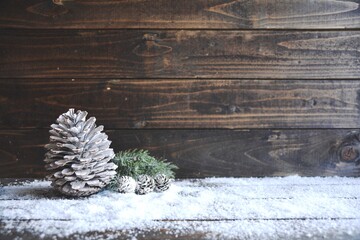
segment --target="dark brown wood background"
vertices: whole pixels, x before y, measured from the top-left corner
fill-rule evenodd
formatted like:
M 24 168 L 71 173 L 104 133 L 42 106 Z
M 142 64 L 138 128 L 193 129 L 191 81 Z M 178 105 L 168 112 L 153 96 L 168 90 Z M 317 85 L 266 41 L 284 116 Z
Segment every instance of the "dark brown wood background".
M 87 111 L 104 125 L 116 151 L 132 148 L 147 148 L 156 156 L 166 158 L 180 166 L 177 177 L 235 176 L 284 176 L 294 174 L 309 176 L 339 175 L 344 176 L 360 176 L 360 146 L 359 142 L 360 112 L 360 0 L 127 0 L 100 1 L 95 0 L 1 0 L 0 8 L 0 177 L 44 177 L 43 165 L 44 145 L 48 140 L 49 125 L 63 112 L 72 107 Z

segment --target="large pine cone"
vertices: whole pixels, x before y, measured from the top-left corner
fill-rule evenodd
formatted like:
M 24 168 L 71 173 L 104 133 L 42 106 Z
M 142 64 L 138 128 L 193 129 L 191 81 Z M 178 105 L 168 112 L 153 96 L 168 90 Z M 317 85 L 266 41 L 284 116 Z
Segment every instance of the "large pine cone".
M 109 183 L 116 173 L 114 170 L 118 167 L 110 161 L 114 156 L 113 149 L 109 148 L 111 143 L 108 139 L 108 136 L 103 132 L 103 126 L 96 127 L 94 116 L 86 120 L 87 111 L 80 111 L 74 112 L 74 109 L 69 109 L 69 111 L 59 116 L 57 120 L 57 124 L 52 124 L 50 132 L 50 143 L 45 146 L 48 151 L 45 156 L 46 169 L 53 172 L 47 178 L 52 181 L 52 185 L 65 195 L 74 196 L 87 196 L 98 192 Z

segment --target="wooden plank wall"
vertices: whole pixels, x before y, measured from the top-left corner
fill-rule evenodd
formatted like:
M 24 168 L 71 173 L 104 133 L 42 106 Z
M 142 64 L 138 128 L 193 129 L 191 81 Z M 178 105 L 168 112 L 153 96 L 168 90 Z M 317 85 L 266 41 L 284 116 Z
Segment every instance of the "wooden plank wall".
M 178 177 L 234 176 L 284 176 L 294 174 L 309 176 L 339 175 L 346 176 L 360 176 L 359 128 L 360 124 L 360 17 L 359 0 L 153 0 L 117 0 L 109 1 L 87 0 L 1 0 L 0 8 L 0 177 L 43 177 L 43 146 L 48 140 L 48 128 L 57 116 L 71 107 L 87 111 L 98 119 L 98 124 L 104 124 L 116 151 L 132 148 L 147 148 L 156 156 L 165 158 L 179 165 Z

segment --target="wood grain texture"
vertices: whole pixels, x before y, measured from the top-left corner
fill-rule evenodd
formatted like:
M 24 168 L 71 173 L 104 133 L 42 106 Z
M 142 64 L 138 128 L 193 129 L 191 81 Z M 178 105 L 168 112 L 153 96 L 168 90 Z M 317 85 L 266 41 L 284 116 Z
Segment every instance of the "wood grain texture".
M 69 107 L 88 111 L 91 116 L 96 116 L 99 124 L 104 124 L 107 129 L 130 128 L 134 129 L 141 128 L 220 128 L 243 129 L 254 128 L 356 128 L 360 126 L 360 110 L 359 106 L 360 92 L 360 82 L 355 80 L 310 80 L 306 81 L 298 80 L 196 80 L 187 79 L 181 80 L 123 80 L 87 79 L 45 79 L 41 80 L 25 79 L 0 79 L 0 128 L 6 129 L 17 128 L 48 128 L 62 112 L 66 112 Z
M 360 31 L 262 31 L 184 31 L 102 30 L 0 30 L 0 78 L 10 77 L 57 78 L 63 77 L 70 78 L 88 77 L 95 78 L 230 78 L 307 79 L 337 79 L 342 78 L 355 79 L 360 77 Z
M 113 141 L 112 146 L 116 152 L 131 148 L 146 148 L 155 156 L 165 158 L 179 166 L 176 177 L 183 178 L 218 176 L 252 177 L 269 176 L 283 176 L 297 174 L 304 176 L 327 176 L 331 175 L 350 176 L 360 176 L 359 149 L 355 149 L 357 156 L 350 159 L 343 153 L 351 142 L 348 137 L 358 136 L 359 132 L 352 133 L 348 130 L 340 130 L 331 129 L 327 130 L 199 130 L 115 130 L 107 131 L 109 139 Z M 0 130 L 0 177 L 44 177 L 46 173 L 44 169 L 43 157 L 45 152 L 43 145 L 48 142 L 48 131 L 44 130 Z
M 29 0 L 25 1 L 19 0 L 1 0 L 0 5 L 0 28 L 76 28 L 80 29 L 93 28 L 153 28 L 186 28 L 193 29 L 206 28 L 210 29 L 217 28 L 225 29 L 234 28 L 252 29 L 267 28 L 318 29 L 347 28 L 359 28 L 360 24 L 359 0 L 353 0 L 274 0 L 270 1 L 262 0 L 159 0 L 131 0 L 127 1 L 119 0 L 106 1 L 86 0 Z

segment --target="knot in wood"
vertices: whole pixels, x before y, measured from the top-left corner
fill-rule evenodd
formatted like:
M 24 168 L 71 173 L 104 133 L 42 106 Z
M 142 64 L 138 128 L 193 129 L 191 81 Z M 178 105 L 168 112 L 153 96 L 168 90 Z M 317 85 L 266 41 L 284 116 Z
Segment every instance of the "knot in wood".
M 157 34 L 144 34 L 143 36 L 143 40 L 148 41 L 155 41 L 157 38 L 158 37 Z
M 63 5 L 63 0 L 52 0 L 53 3 L 57 5 Z
M 147 126 L 147 122 L 143 120 L 142 121 L 138 121 L 134 122 L 133 127 L 136 128 L 145 128 Z
M 341 151 L 341 160 L 346 162 L 355 161 L 359 154 L 357 150 L 357 149 L 354 148 L 354 146 L 344 146 Z

